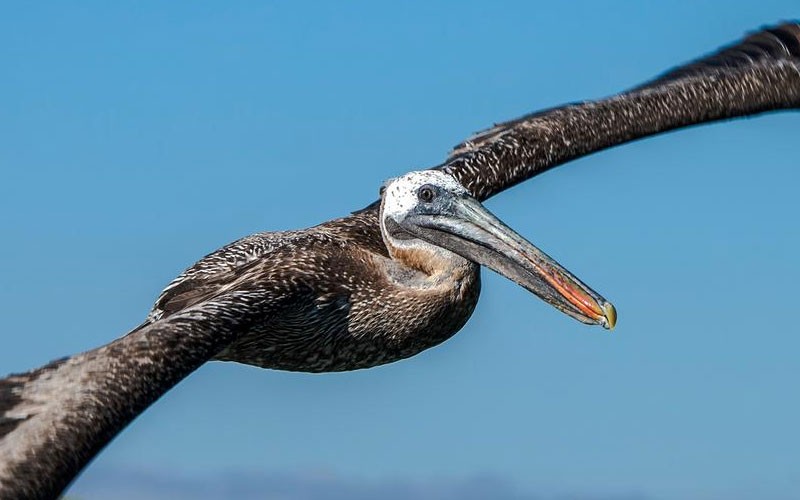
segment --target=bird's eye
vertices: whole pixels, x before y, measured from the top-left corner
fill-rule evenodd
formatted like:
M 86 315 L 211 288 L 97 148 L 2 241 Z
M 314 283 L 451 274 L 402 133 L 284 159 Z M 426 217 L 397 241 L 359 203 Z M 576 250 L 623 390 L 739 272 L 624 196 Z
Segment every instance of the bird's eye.
M 427 203 L 432 202 L 436 195 L 435 189 L 429 185 L 425 185 L 420 187 L 418 191 L 418 198 L 423 202 Z
M 385 193 L 386 189 L 385 185 L 382 185 L 379 189 L 379 196 L 382 197 L 383 197 L 384 193 Z

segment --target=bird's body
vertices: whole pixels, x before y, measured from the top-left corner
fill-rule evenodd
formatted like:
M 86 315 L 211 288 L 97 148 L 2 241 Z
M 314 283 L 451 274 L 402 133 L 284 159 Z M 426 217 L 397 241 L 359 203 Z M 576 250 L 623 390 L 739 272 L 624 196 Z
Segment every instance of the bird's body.
M 344 371 L 379 365 L 412 356 L 449 338 L 464 325 L 476 305 L 480 288 L 479 266 L 462 258 L 453 267 L 443 261 L 438 268 L 429 258 L 422 261 L 432 267 L 424 269 L 391 258 L 382 240 L 374 238 L 377 233 L 363 231 L 362 218 L 374 216 L 368 211 L 300 231 L 258 233 L 237 241 L 209 255 L 190 268 L 168 286 L 157 301 L 148 321 L 157 321 L 217 294 L 236 293 L 244 300 L 251 296 L 269 304 L 261 319 L 256 319 L 240 338 L 217 355 L 216 359 L 241 362 L 262 367 L 305 372 Z
M 237 361 L 262 367 L 319 372 L 364 368 L 411 356 L 452 336 L 466 322 L 475 307 L 480 287 L 479 264 L 500 272 L 578 320 L 610 327 L 616 316 L 610 304 L 482 208 L 478 202 L 564 162 L 615 145 L 684 126 L 775 110 L 800 108 L 800 23 L 788 23 L 763 31 L 639 87 L 610 98 L 562 106 L 497 125 L 458 146 L 437 171 L 412 173 L 388 184 L 380 204 L 303 231 L 258 234 L 244 238 L 202 259 L 169 285 L 142 326 L 106 345 L 0 381 L 0 498 L 49 498 L 58 494 L 100 449 L 136 416 L 187 375 L 210 359 Z

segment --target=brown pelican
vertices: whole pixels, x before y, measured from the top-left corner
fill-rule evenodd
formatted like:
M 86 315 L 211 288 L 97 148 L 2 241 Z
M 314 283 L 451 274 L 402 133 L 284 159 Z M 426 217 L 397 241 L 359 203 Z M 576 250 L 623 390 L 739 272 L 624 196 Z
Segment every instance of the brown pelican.
M 327 371 L 363 368 L 404 358 L 439 343 L 455 333 L 467 320 L 479 296 L 479 264 L 496 270 L 580 321 L 612 327 L 616 319 L 613 306 L 480 206 L 480 201 L 554 166 L 601 149 L 682 126 L 781 109 L 800 108 L 800 23 L 787 23 L 754 34 L 707 57 L 678 68 L 649 83 L 610 98 L 562 106 L 500 124 L 457 146 L 450 158 L 433 171 L 411 173 L 385 183 L 380 202 L 352 214 L 303 231 L 258 234 L 241 239 L 199 261 L 166 287 L 146 321 L 132 332 L 104 346 L 0 381 L 0 498 L 50 498 L 56 496 L 103 446 L 137 415 L 171 387 L 208 360 L 217 359 L 291 370 Z

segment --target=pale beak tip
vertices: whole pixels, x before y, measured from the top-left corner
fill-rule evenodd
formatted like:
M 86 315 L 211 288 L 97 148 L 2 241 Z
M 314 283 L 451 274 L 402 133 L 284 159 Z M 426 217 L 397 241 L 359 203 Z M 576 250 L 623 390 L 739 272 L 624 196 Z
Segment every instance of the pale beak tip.
M 615 307 L 610 302 L 604 301 L 601 305 L 604 315 L 602 325 L 605 329 L 613 330 L 616 324 L 617 320 L 617 313 Z

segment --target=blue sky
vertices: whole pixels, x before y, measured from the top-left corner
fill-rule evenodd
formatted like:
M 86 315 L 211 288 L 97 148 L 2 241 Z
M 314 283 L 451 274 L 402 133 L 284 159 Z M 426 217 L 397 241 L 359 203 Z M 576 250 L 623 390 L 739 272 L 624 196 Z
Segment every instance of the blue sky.
M 559 313 L 512 283 L 485 271 L 482 300 L 469 324 L 453 339 L 410 360 L 366 371 L 321 375 L 287 373 L 221 363 L 207 364 L 145 413 L 104 451 L 72 489 L 83 498 L 190 497 L 201 483 L 210 499 L 225 485 L 285 491 L 285 498 L 354 498 L 383 488 L 437 499 L 489 486 L 509 498 L 704 499 L 798 498 L 800 342 L 795 316 L 800 238 L 796 229 L 797 141 L 800 114 L 784 113 L 687 130 L 631 144 L 576 161 L 490 200 L 488 208 L 617 305 L 620 317 L 614 334 L 587 327 Z M 100 2 L 7 5 L 0 19 L 0 169 L 0 315 L 3 325 L 0 372 L 15 372 L 105 343 L 139 323 L 162 287 L 197 258 L 241 236 L 258 231 L 307 227 L 367 205 L 385 178 L 441 162 L 449 148 L 479 128 L 544 107 L 612 94 L 728 42 L 766 23 L 800 16 L 796 2 L 673 2 L 654 5 L 636 2 L 506 3 L 222 3 Z

